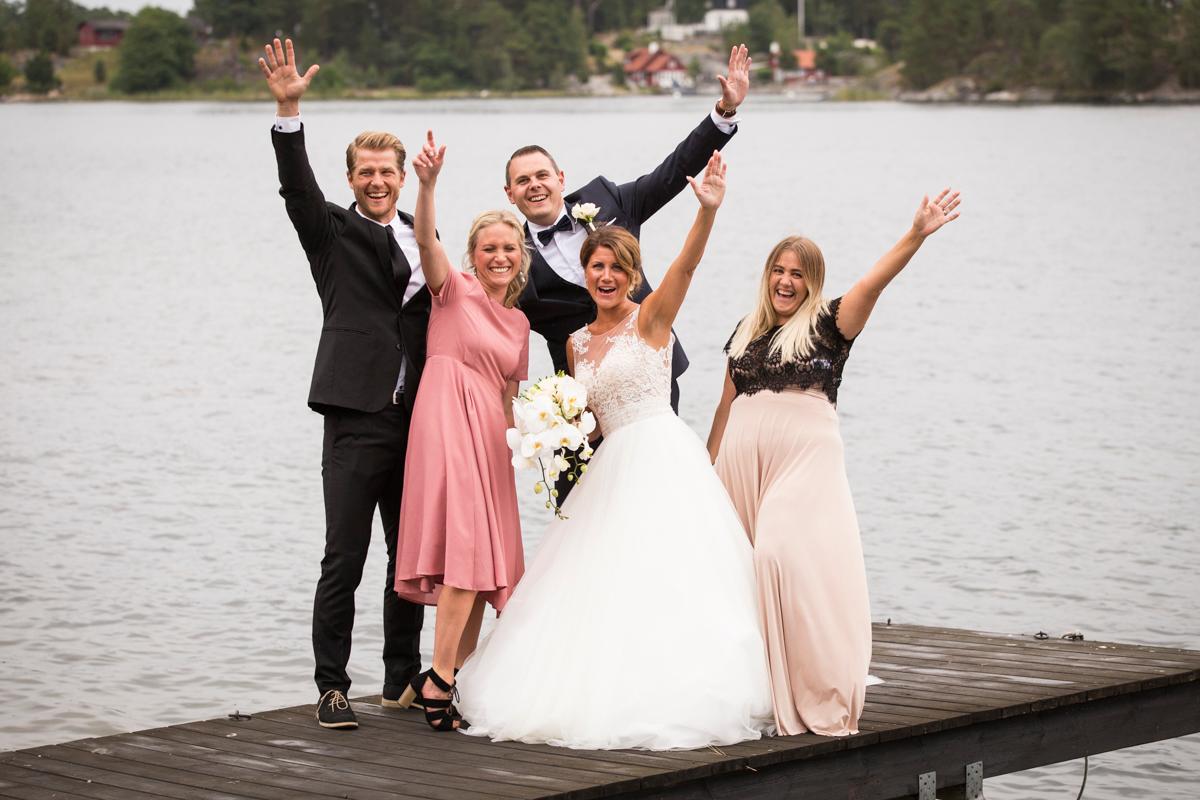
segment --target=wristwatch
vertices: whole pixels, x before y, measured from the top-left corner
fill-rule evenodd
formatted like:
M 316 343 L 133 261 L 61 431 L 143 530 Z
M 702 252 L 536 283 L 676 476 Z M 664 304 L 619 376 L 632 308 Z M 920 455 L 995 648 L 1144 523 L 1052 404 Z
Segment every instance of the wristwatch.
M 737 112 L 737 108 L 729 109 L 725 109 L 722 105 L 721 100 L 716 101 L 715 109 L 716 113 L 723 118 L 728 119 L 734 117 Z

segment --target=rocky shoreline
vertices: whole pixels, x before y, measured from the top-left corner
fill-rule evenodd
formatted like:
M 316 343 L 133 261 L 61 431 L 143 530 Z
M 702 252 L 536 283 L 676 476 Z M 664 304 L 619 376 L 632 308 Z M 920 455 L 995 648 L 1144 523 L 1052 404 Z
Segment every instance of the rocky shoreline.
M 1043 87 L 1031 87 L 986 91 L 971 77 L 950 78 L 923 91 L 901 90 L 892 94 L 895 100 L 912 103 L 979 103 L 1008 105 L 1031 104 L 1082 103 L 1124 105 L 1151 104 L 1169 105 L 1186 104 L 1200 104 L 1200 89 L 1185 89 L 1172 79 L 1154 90 L 1143 92 L 1090 93 L 1066 93 Z

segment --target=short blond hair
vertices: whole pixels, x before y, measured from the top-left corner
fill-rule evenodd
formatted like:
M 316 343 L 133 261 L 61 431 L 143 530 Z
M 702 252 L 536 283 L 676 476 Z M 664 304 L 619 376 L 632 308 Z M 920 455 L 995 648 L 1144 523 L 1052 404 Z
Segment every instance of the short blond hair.
M 391 133 L 380 131 L 363 131 L 348 146 L 346 152 L 346 161 L 348 173 L 353 171 L 356 163 L 359 149 L 379 151 L 393 150 L 396 154 L 399 170 L 402 174 L 405 170 L 406 150 L 400 139 Z
M 643 281 L 640 247 L 638 239 L 622 227 L 615 225 L 603 225 L 590 233 L 582 246 L 580 254 L 581 265 L 585 271 L 588 263 L 598 247 L 605 247 L 613 253 L 616 267 L 627 275 L 629 282 L 627 293 L 630 298 L 639 289 Z
M 503 305 L 508 308 L 514 307 L 527 283 L 531 264 L 531 253 L 526 241 L 524 227 L 512 212 L 501 210 L 484 211 L 473 220 L 468 236 L 467 249 L 463 259 L 464 270 L 476 275 L 476 269 L 471 257 L 476 247 L 481 231 L 494 224 L 501 224 L 510 228 L 521 249 L 521 261 L 518 272 L 509 283 L 504 298 Z

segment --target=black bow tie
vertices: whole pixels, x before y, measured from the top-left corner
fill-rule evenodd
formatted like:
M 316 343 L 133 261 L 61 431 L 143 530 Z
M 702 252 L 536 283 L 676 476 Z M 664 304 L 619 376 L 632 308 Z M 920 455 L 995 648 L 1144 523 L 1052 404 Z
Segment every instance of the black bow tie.
M 555 226 L 540 231 L 536 234 L 541 245 L 546 246 L 554 237 L 557 231 L 561 231 L 570 232 L 574 230 L 574 226 L 568 216 L 563 215 L 559 220 Z

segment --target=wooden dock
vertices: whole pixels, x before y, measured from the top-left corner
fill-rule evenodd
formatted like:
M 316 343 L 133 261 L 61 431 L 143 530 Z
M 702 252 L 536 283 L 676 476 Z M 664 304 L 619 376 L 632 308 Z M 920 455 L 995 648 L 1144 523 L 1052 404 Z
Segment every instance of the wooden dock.
M 639 751 L 581 751 L 517 743 L 500 743 L 429 731 L 418 711 L 382 711 L 375 696 L 353 701 L 361 727 L 352 733 L 318 728 L 312 705 L 255 713 L 249 720 L 223 718 L 0 754 L 0 797 L 30 800 L 91 798 L 266 799 L 358 798 L 362 800 L 507 800 L 511 798 L 839 798 L 871 800 L 934 796 L 972 797 L 980 779 L 1200 731 L 1200 652 L 1119 644 L 1013 636 L 905 625 L 876 625 L 872 672 L 886 682 L 870 688 L 859 735 L 837 739 L 809 735 L 773 738 L 717 749 L 655 753 Z

